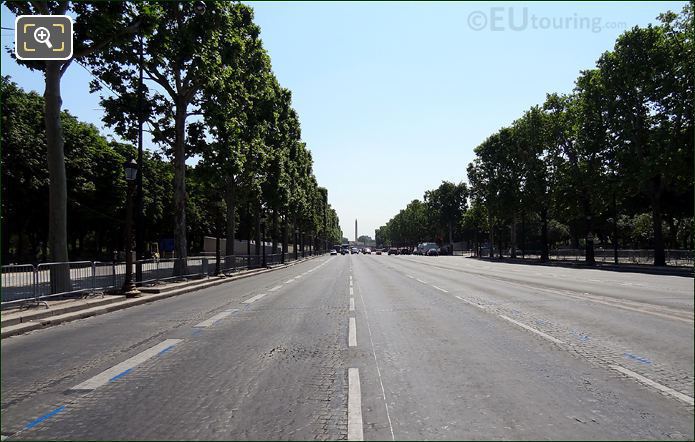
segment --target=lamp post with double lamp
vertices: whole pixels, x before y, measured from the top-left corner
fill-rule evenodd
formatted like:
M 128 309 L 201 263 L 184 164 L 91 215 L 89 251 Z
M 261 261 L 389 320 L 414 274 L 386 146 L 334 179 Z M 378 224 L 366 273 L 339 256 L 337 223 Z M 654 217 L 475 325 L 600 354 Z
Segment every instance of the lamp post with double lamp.
M 131 159 L 124 163 L 125 176 L 127 183 L 126 217 L 125 228 L 125 244 L 126 266 L 124 282 L 122 288 L 122 294 L 129 298 L 140 296 L 140 292 L 132 281 L 132 267 L 133 263 L 131 247 L 132 245 L 132 223 L 133 201 L 133 193 L 135 185 L 135 181 L 138 174 L 138 166 L 135 160 Z

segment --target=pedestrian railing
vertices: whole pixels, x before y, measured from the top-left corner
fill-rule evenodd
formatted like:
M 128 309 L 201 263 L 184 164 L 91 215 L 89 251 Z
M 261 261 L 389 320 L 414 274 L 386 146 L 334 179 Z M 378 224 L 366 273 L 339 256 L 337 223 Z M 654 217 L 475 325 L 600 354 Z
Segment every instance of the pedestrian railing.
M 86 296 L 118 289 L 125 283 L 126 264 L 122 262 L 79 261 L 74 262 L 41 263 L 36 266 L 29 264 L 1 266 L 2 276 L 0 287 L 2 309 L 31 300 L 35 301 L 58 297 Z M 189 278 L 213 276 L 216 271 L 216 257 L 190 257 L 186 258 L 140 260 L 133 263 L 132 276 L 138 286 L 151 285 L 161 282 Z M 221 257 L 220 271 L 227 274 L 243 270 L 259 268 L 263 265 L 263 255 L 232 255 Z M 265 255 L 266 266 L 283 263 L 283 253 Z M 285 263 L 292 260 L 294 256 L 288 252 L 284 256 Z

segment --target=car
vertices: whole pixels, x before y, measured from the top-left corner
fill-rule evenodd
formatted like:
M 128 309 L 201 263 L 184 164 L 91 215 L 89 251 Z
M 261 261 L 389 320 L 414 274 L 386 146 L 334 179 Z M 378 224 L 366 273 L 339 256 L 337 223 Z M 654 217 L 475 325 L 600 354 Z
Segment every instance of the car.
M 399 250 L 399 254 L 404 255 L 409 255 L 411 252 L 410 248 L 404 247 Z
M 397 255 L 399 254 L 398 249 L 394 248 L 389 248 L 388 251 L 388 255 Z
M 437 248 L 431 248 L 427 250 L 426 255 L 427 256 L 438 256 L 439 254 L 439 252 Z
M 331 249 L 330 254 L 332 256 L 337 256 L 338 253 L 337 252 L 335 249 Z
M 351 252 L 353 254 L 358 254 L 359 252 L 359 251 L 356 247 L 352 247 Z
M 375 255 L 381 255 L 382 253 L 382 251 L 377 249 L 375 253 L 377 254 Z
M 364 254 L 371 254 L 371 249 L 369 248 L 364 248 L 363 251 Z

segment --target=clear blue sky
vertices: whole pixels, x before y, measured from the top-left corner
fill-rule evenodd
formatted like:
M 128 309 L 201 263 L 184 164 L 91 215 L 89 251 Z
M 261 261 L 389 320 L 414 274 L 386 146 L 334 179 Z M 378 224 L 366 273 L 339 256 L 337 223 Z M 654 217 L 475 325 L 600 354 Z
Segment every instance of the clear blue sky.
M 496 3 L 370 2 L 336 3 L 310 2 L 251 2 L 276 74 L 282 85 L 293 91 L 293 103 L 301 118 L 303 137 L 313 154 L 318 182 L 329 189 L 329 200 L 338 213 L 344 235 L 354 240 L 354 219 L 359 219 L 359 232 L 374 237 L 374 231 L 413 199 L 421 199 L 425 190 L 437 187 L 442 180 L 466 181 L 466 165 L 473 159 L 473 149 L 493 132 L 517 118 L 532 105 L 542 103 L 547 92 L 570 92 L 580 70 L 592 68 L 600 54 L 612 48 L 617 36 L 625 29 L 654 22 L 657 15 L 668 10 L 680 11 L 685 2 L 562 2 Z M 89 74 L 78 65 L 72 65 L 62 82 L 64 107 L 79 118 L 103 128 L 97 97 L 88 95 Z M 3 50 L 2 75 L 11 75 L 20 86 L 43 93 L 42 75 L 17 66 Z M 2 6 L 2 27 L 14 27 L 14 16 Z M 13 32 L 2 30 L 2 47 L 13 46 Z

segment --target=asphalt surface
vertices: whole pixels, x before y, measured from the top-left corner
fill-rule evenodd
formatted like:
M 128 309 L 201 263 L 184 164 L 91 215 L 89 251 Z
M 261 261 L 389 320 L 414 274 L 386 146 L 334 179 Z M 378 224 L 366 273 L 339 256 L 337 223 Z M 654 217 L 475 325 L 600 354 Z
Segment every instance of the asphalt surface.
M 353 255 L 321 258 L 219 286 L 2 340 L 1 427 L 3 439 L 268 439 L 273 440 L 390 439 L 660 439 L 693 440 L 693 278 L 485 262 L 459 257 L 375 256 Z

